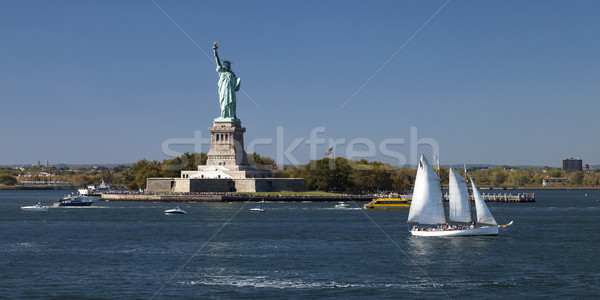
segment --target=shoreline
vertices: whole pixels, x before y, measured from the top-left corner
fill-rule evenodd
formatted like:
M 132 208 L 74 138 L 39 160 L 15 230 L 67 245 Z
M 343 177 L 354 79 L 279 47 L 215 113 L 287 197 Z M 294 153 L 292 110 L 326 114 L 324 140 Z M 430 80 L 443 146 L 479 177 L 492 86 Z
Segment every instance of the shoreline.
M 12 186 L 0 185 L 0 190 L 76 190 L 77 188 L 78 187 L 70 186 Z
M 107 194 L 102 194 L 100 200 L 107 201 L 130 201 L 153 202 L 249 202 L 301 202 L 305 201 L 314 202 L 327 202 L 350 201 L 371 201 L 373 197 L 369 196 L 350 195 L 330 196 L 296 195 L 270 195 L 248 194 L 237 195 L 213 194 L 200 194 L 198 195 L 192 194 Z
M 585 186 L 587 187 L 569 186 L 552 186 L 548 187 L 540 186 L 524 186 L 520 187 L 498 186 L 481 186 L 478 190 L 487 191 L 509 191 L 507 190 L 516 191 L 539 190 L 600 190 L 600 187 L 593 187 Z M 79 187 L 71 186 L 14 186 L 0 185 L 0 191 L 5 190 L 77 190 Z M 367 198 L 367 195 L 352 195 L 351 197 Z M 341 196 L 323 196 L 323 198 L 330 198 L 343 197 Z M 228 197 L 238 198 L 238 196 L 229 194 Z M 261 197 L 272 197 L 269 195 L 261 195 Z M 309 197 L 308 195 L 290 195 L 293 196 L 304 196 Z M 251 194 L 255 197 L 259 196 L 256 194 Z M 441 188 L 447 189 L 447 185 Z M 121 196 L 126 194 L 117 194 Z M 100 196 L 99 194 L 93 196 Z M 147 201 L 153 201 L 152 199 Z
M 502 186 L 481 186 L 477 189 L 486 191 L 489 190 L 495 191 L 512 190 L 514 191 L 519 190 L 600 190 L 600 187 L 593 187 L 585 186 L 587 187 L 580 186 L 582 187 L 574 186 L 522 186 L 518 187 Z M 442 187 L 447 190 L 447 185 Z

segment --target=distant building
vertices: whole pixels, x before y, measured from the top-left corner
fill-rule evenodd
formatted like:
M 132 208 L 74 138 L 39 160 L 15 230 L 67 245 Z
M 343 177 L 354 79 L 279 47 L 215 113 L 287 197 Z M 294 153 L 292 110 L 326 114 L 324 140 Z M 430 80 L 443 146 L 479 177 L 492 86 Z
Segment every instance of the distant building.
M 49 167 L 50 165 L 49 166 L 49 162 L 50 161 L 46 160 L 45 165 L 45 167 Z
M 562 170 L 565 171 L 582 171 L 583 167 L 582 160 L 578 158 L 565 158 L 564 160 L 563 158 Z
M 567 181 L 567 179 L 563 177 L 547 177 L 549 178 L 544 178 L 542 182 L 543 186 L 558 185 L 566 185 Z

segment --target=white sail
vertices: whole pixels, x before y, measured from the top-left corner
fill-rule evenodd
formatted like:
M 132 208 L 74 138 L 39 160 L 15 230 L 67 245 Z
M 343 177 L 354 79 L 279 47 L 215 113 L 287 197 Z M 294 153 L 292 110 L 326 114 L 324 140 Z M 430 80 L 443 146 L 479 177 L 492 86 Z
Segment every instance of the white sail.
M 475 185 L 472 178 L 470 178 L 472 186 L 474 200 L 477 213 L 477 223 L 492 225 L 498 225 L 488 208 L 482 196 Z
M 440 182 L 434 171 L 424 156 L 422 155 L 418 166 L 412 200 L 408 218 L 408 222 L 412 223 L 429 224 L 442 224 L 447 222 L 444 214 L 444 204 L 442 200 Z
M 449 221 L 456 222 L 465 222 L 469 223 L 472 222 L 471 210 L 469 203 L 469 196 L 466 184 L 466 180 L 454 169 L 450 167 L 449 174 Z

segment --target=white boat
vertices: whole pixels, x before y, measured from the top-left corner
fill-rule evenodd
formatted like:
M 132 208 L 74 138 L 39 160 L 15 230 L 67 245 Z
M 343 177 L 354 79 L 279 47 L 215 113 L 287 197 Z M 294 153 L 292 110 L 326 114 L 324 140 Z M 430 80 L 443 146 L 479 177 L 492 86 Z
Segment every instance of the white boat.
M 512 225 L 512 221 L 505 225 L 498 225 L 474 183 L 471 177 L 470 181 L 472 188 L 476 213 L 474 217 L 465 179 L 451 167 L 449 171 L 449 204 L 448 213 L 441 190 L 440 180 L 424 156 L 421 156 L 416 177 L 413 196 L 408 218 L 408 223 L 415 224 L 410 231 L 413 236 L 432 236 L 436 237 L 498 235 L 498 228 Z
M 24 206 L 20 208 L 24 211 L 48 211 L 48 208 L 44 206 L 39 202 L 36 205 L 32 206 Z
M 176 207 L 172 209 L 168 209 L 163 212 L 167 215 L 182 214 L 187 214 L 187 212 L 180 207 L 178 206 L 176 206 Z
M 250 208 L 250 211 L 253 212 L 262 212 L 266 211 L 261 207 L 263 206 L 257 206 L 253 208 Z
M 350 207 L 347 203 L 343 202 L 339 202 L 339 203 L 335 205 L 335 208 L 348 208 Z
M 64 206 L 90 206 L 93 202 L 92 198 L 83 195 L 73 194 L 73 193 L 69 195 L 55 202 L 54 202 L 53 206 L 55 207 Z

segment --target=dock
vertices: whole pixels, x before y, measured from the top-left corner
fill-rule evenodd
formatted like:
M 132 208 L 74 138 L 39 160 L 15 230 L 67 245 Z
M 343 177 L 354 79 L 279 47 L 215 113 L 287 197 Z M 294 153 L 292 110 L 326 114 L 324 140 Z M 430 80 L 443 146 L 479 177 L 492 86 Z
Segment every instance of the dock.
M 506 193 L 482 193 L 482 196 L 485 202 L 535 202 L 535 193 L 520 193 L 516 194 Z M 401 197 L 408 200 L 412 200 L 412 195 L 401 195 Z M 444 194 L 445 201 L 449 201 L 449 194 Z M 473 196 L 471 194 L 469 199 L 473 200 Z
M 486 193 L 482 194 L 484 201 L 491 202 L 535 202 L 535 193 L 519 193 L 515 195 L 508 193 Z

